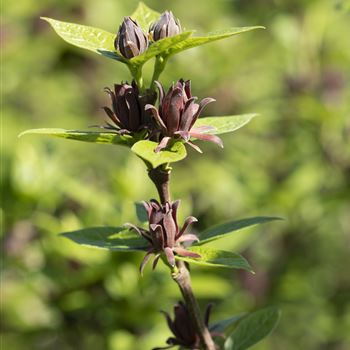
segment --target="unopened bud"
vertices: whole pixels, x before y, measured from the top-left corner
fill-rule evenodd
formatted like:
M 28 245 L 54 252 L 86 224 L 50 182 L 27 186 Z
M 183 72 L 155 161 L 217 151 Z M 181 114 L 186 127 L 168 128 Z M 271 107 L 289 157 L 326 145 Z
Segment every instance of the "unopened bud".
M 143 32 L 140 26 L 133 20 L 129 17 L 125 17 L 122 24 L 120 26 L 114 45 L 115 47 L 125 58 L 130 59 L 143 53 L 148 47 L 148 38 Z
M 171 11 L 165 11 L 161 16 L 159 20 L 151 26 L 150 31 L 152 35 L 154 41 L 157 41 L 163 39 L 167 37 L 171 37 L 181 33 L 182 31 L 181 26 L 179 20 L 175 17 Z

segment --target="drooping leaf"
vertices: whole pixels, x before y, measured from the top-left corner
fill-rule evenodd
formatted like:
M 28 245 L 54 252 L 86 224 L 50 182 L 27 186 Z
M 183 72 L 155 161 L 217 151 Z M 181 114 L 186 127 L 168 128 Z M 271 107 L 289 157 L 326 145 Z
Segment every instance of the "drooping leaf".
M 200 241 L 195 243 L 196 246 L 206 244 L 212 241 L 220 238 L 226 235 L 250 226 L 265 223 L 276 220 L 283 220 L 278 217 L 251 217 L 253 218 L 248 218 L 235 221 L 228 222 L 214 226 L 202 232 L 198 236 Z
M 242 269 L 253 272 L 247 260 L 238 254 L 231 252 L 225 251 L 204 247 L 191 247 L 187 250 L 197 253 L 201 255 L 201 258 L 196 258 L 184 257 L 177 255 L 176 259 L 204 266 L 221 267 L 227 268 Z
M 186 149 L 184 145 L 181 141 L 178 141 L 157 153 L 154 151 L 158 144 L 155 142 L 147 140 L 143 140 L 134 144 L 131 150 L 138 156 L 149 164 L 154 168 L 155 168 L 163 164 L 176 162 L 181 160 L 185 158 L 187 154 Z
M 97 248 L 115 251 L 137 251 L 144 250 L 148 245 L 147 241 L 134 232 L 129 230 L 124 227 L 93 227 L 74 231 L 63 233 L 61 235 L 81 245 Z
M 172 55 L 191 48 L 209 43 L 215 41 L 227 38 L 232 36 L 250 31 L 257 29 L 265 29 L 261 26 L 253 26 L 249 27 L 232 28 L 225 30 L 217 31 L 209 33 L 207 35 L 200 37 L 191 37 L 177 44 L 168 50 L 167 54 Z
M 160 18 L 161 14 L 158 12 L 150 8 L 142 2 L 139 2 L 138 6 L 135 11 L 134 11 L 130 17 L 135 20 L 136 20 L 139 25 L 143 30 L 146 33 L 148 33 L 149 28 L 151 24 L 155 22 Z
M 60 37 L 67 42 L 75 46 L 92 51 L 99 54 L 105 55 L 125 63 L 126 62 L 125 58 L 116 51 L 114 47 L 114 40 L 117 35 L 101 29 L 83 25 L 60 21 L 45 17 L 40 17 L 49 23 Z
M 249 314 L 241 319 L 230 337 L 226 340 L 224 350 L 244 350 L 249 348 L 257 343 L 267 336 L 273 331 L 277 324 L 279 320 L 280 316 L 280 311 L 275 307 L 269 307 Z
M 133 137 L 129 135 L 124 135 L 122 136 L 118 134 L 110 132 L 94 132 L 73 130 L 69 130 L 54 128 L 44 128 L 40 129 L 33 129 L 27 130 L 21 133 L 19 137 L 30 134 L 37 134 L 68 139 L 87 142 L 93 143 L 106 144 L 111 144 L 129 146 L 133 145 Z
M 204 126 L 212 126 L 216 129 L 207 133 L 214 134 L 222 134 L 231 132 L 235 131 L 250 122 L 253 118 L 257 116 L 257 114 L 245 114 L 243 115 L 225 116 L 213 117 L 209 117 L 199 118 L 196 122 L 193 128 Z
M 148 215 L 146 210 L 144 206 L 141 202 L 136 202 L 135 205 L 136 214 L 138 219 L 141 223 L 148 222 Z
M 165 38 L 155 42 L 151 43 L 147 50 L 143 53 L 130 59 L 130 63 L 136 65 L 142 65 L 152 58 L 166 51 L 170 48 L 177 44 L 182 42 L 188 38 L 192 35 L 193 31 L 187 31 L 171 37 Z
M 240 314 L 227 319 L 222 320 L 210 325 L 209 330 L 212 332 L 222 333 L 226 333 L 230 328 L 237 324 L 238 321 L 242 319 L 245 315 L 246 314 Z

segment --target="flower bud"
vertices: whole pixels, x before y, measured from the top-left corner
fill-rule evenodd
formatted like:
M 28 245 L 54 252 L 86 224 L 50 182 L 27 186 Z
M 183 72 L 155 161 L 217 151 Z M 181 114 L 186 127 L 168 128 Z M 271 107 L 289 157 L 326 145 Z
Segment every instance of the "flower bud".
M 120 25 L 117 36 L 114 43 L 115 48 L 122 54 L 125 58 L 130 59 L 143 53 L 148 47 L 148 38 L 143 32 L 141 28 L 137 23 L 129 17 L 125 17 L 122 24 Z
M 179 20 L 175 17 L 171 11 L 165 11 L 161 16 L 159 20 L 151 26 L 150 31 L 152 35 L 154 41 L 156 41 L 179 34 L 182 32 L 181 26 Z
M 114 91 L 106 87 L 105 90 L 109 95 L 111 99 L 111 108 L 107 107 L 103 108 L 111 120 L 112 124 L 108 123 L 105 128 L 119 131 L 121 133 L 139 132 L 138 131 L 145 127 L 146 122 L 143 111 L 143 105 L 139 97 L 139 90 L 134 80 L 131 85 L 124 83 L 114 85 Z

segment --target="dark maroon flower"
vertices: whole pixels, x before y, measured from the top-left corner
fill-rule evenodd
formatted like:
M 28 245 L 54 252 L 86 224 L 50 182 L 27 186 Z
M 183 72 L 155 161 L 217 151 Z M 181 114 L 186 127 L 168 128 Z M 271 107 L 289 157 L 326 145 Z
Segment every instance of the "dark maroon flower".
M 139 94 L 139 90 L 134 80 L 131 85 L 124 83 L 114 85 L 114 91 L 106 87 L 105 90 L 110 96 L 112 104 L 112 110 L 108 107 L 103 107 L 104 111 L 106 112 L 113 124 L 107 123 L 106 129 L 117 130 L 121 133 L 127 133 L 140 131 L 141 129 L 145 127 L 146 122 L 144 109 Z
M 174 317 L 173 321 L 168 313 L 164 312 L 169 328 L 175 337 L 169 337 L 166 342 L 169 346 L 152 349 L 155 350 L 167 349 L 175 346 L 179 346 L 184 347 L 192 350 L 199 349 L 200 343 L 200 339 L 192 323 L 189 312 L 187 307 L 184 303 L 180 301 L 174 308 Z M 210 303 L 206 309 L 204 321 L 206 326 L 208 327 L 210 313 L 212 305 Z M 215 333 L 211 333 L 212 336 L 222 336 L 222 334 Z
M 125 58 L 130 59 L 143 53 L 148 47 L 148 37 L 143 32 L 141 27 L 134 20 L 129 17 L 125 17 L 122 23 L 119 28 L 117 36 L 114 43 L 115 48 L 122 54 Z
M 156 41 L 179 34 L 182 32 L 181 26 L 179 20 L 175 17 L 171 11 L 165 11 L 161 16 L 159 20 L 151 26 L 150 31 L 151 34 L 154 41 Z
M 159 92 L 159 106 L 158 110 L 154 105 L 147 104 L 144 109 L 151 111 L 160 133 L 160 142 L 155 151 L 158 152 L 166 147 L 172 138 L 180 138 L 189 144 L 198 151 L 201 152 L 200 148 L 192 143 L 190 140 L 191 137 L 203 140 L 211 141 L 223 147 L 221 139 L 217 136 L 205 133 L 214 129 L 212 126 L 204 126 L 197 128 L 193 128 L 196 121 L 205 106 L 215 100 L 211 98 L 202 99 L 199 104 L 195 103 L 197 98 L 192 96 L 191 91 L 191 83 L 189 80 L 185 82 L 181 79 L 176 84 L 171 87 L 166 95 L 162 86 L 159 82 L 156 82 Z
M 191 216 L 186 219 L 182 228 L 180 229 L 178 225 L 176 216 L 178 207 L 180 203 L 179 199 L 173 203 L 167 202 L 163 205 L 153 198 L 150 202 L 143 202 L 145 208 L 147 212 L 149 224 L 149 230 L 144 229 L 130 224 L 126 224 L 134 229 L 151 244 L 141 264 L 140 269 L 141 275 L 146 264 L 150 259 L 152 254 L 156 254 L 153 263 L 153 268 L 155 268 L 160 257 L 161 253 L 165 253 L 168 262 L 171 266 L 175 266 L 175 258 L 174 253 L 183 256 L 195 258 L 200 258 L 200 255 L 189 251 L 180 245 L 180 243 L 198 241 L 198 237 L 193 234 L 185 234 L 186 228 L 192 223 L 197 221 L 196 217 Z

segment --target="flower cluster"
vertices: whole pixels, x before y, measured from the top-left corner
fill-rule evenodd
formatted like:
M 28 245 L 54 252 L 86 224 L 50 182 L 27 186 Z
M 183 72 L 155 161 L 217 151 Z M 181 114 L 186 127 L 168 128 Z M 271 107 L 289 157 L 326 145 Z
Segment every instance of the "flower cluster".
M 154 151 L 158 152 L 167 147 L 170 141 L 174 139 L 181 139 L 198 151 L 201 152 L 200 148 L 192 143 L 191 138 L 214 142 L 223 148 L 222 140 L 218 137 L 207 133 L 215 128 L 208 126 L 203 126 L 196 128 L 194 125 L 201 113 L 204 107 L 215 100 L 211 98 L 205 98 L 196 104 L 197 97 L 192 96 L 191 87 L 191 82 L 180 79 L 177 83 L 170 87 L 166 95 L 162 85 L 158 82 L 156 82 L 159 92 L 159 105 L 158 109 L 155 105 L 144 103 L 134 80 L 131 85 L 125 83 L 119 84 L 115 84 L 113 92 L 110 88 L 105 88 L 111 99 L 111 108 L 105 106 L 104 109 L 112 123 L 107 123 L 105 128 L 116 131 L 121 134 L 137 132 L 143 130 L 147 130 L 147 137 L 158 140 L 159 144 Z
M 146 51 L 150 43 L 148 38 L 150 37 L 152 41 L 156 41 L 179 34 L 182 32 L 181 26 L 178 20 L 174 16 L 171 11 L 165 11 L 157 22 L 151 25 L 148 33 L 144 33 L 142 29 L 137 22 L 130 17 L 125 17 L 119 28 L 114 44 L 116 50 L 118 50 L 124 58 L 130 59 L 139 55 Z
M 144 229 L 131 224 L 126 225 L 133 229 L 149 242 L 149 247 L 140 267 L 141 275 L 146 264 L 150 259 L 152 254 L 156 254 L 153 263 L 153 268 L 155 268 L 162 253 L 164 253 L 170 266 L 175 266 L 175 258 L 174 253 L 184 257 L 200 258 L 199 254 L 186 250 L 186 248 L 180 245 L 181 243 L 198 241 L 198 237 L 193 234 L 185 234 L 187 227 L 192 223 L 197 222 L 196 218 L 192 216 L 188 217 L 180 230 L 177 220 L 177 210 L 181 201 L 167 202 L 161 205 L 157 200 L 153 199 L 148 202 L 143 202 L 145 208 L 147 212 L 149 225 L 149 230 Z
M 174 306 L 174 319 L 172 320 L 170 316 L 167 312 L 163 312 L 167 320 L 168 326 L 172 333 L 173 333 L 174 337 L 169 337 L 166 342 L 167 342 L 168 346 L 155 348 L 152 350 L 157 350 L 166 349 L 170 348 L 174 346 L 178 346 L 193 350 L 198 349 L 200 345 L 200 339 L 191 320 L 188 308 L 184 303 L 180 301 L 179 303 Z M 208 327 L 210 314 L 212 305 L 210 303 L 206 309 L 205 313 L 204 322 L 207 328 Z M 212 336 L 224 336 L 220 333 L 211 333 Z
M 132 81 L 131 86 L 127 83 L 115 84 L 114 89 L 105 88 L 111 99 L 111 107 L 104 106 L 104 109 L 110 120 L 104 128 L 115 131 L 121 134 L 129 134 L 146 131 L 141 137 L 160 143 L 155 149 L 156 153 L 167 147 L 172 140 L 181 139 L 200 152 L 200 148 L 191 142 L 191 138 L 211 141 L 223 147 L 221 139 L 215 135 L 209 134 L 214 128 L 210 126 L 193 127 L 204 107 L 215 100 L 208 97 L 196 103 L 197 97 L 192 96 L 190 80 L 185 81 L 181 79 L 171 86 L 167 93 L 159 82 L 155 82 L 158 88 L 159 94 L 158 108 L 155 104 L 156 98 L 156 93 L 150 90 L 145 95 L 141 94 L 135 81 Z M 165 11 L 157 22 L 151 25 L 147 36 L 136 21 L 129 17 L 125 17 L 120 27 L 115 40 L 115 47 L 125 58 L 130 59 L 145 52 L 152 41 L 156 41 L 179 34 L 182 30 L 178 19 L 169 11 Z

